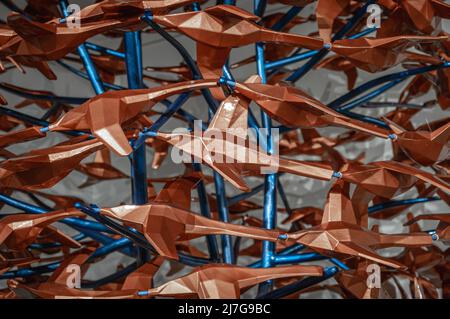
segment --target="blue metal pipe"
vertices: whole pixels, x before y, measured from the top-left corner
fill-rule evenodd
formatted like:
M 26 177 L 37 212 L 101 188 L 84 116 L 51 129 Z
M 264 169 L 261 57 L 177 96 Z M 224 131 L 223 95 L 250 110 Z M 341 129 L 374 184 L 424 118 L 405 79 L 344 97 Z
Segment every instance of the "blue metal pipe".
M 197 184 L 197 191 L 199 202 L 201 215 L 207 218 L 212 218 L 209 205 L 208 196 L 203 179 Z M 210 259 L 217 261 L 221 260 L 220 259 L 218 245 L 216 236 L 212 235 L 208 235 L 206 238 Z M 193 163 L 193 169 L 198 172 L 202 173 L 201 165 L 198 163 Z
M 327 55 L 331 47 L 326 45 L 324 48 L 320 49 L 318 53 L 316 54 L 306 63 L 289 76 L 286 80 L 293 83 L 297 81 L 310 71 L 321 59 Z M 376 2 L 376 0 L 368 0 L 362 7 L 357 10 L 353 16 L 332 38 L 332 42 L 341 39 L 356 26 L 364 15 L 366 14 L 368 6 Z
M 412 76 L 433 71 L 438 69 L 450 67 L 450 62 L 447 61 L 441 64 L 424 66 L 413 69 L 402 71 L 386 75 L 380 77 L 367 82 L 355 88 L 346 94 L 342 96 L 328 104 L 328 107 L 335 109 L 337 109 L 346 102 L 352 99 L 362 93 L 384 83 L 402 78 L 406 78 Z
M 294 55 L 274 61 L 266 63 L 266 70 L 270 70 L 282 67 L 283 66 L 295 63 L 306 59 L 316 55 L 319 51 L 320 50 L 312 50 L 306 52 Z
M 293 6 L 270 28 L 275 31 L 280 31 L 293 19 L 300 13 L 303 8 L 304 7 Z
M 111 49 L 106 47 L 95 44 L 94 43 L 86 42 L 85 45 L 88 49 L 98 52 L 116 57 L 123 59 L 125 59 L 126 54 L 124 52 L 120 52 L 116 50 Z
M 173 46 L 182 57 L 192 74 L 193 80 L 201 79 L 203 78 L 199 69 L 194 59 L 190 55 L 188 51 L 174 38 L 167 32 L 156 23 L 153 20 L 151 11 L 147 10 L 142 18 L 143 22 L 144 21 L 158 33 Z M 210 112 L 215 112 L 218 106 L 216 101 L 213 97 L 209 89 L 200 89 L 201 93 L 208 105 Z
M 280 180 L 280 174 L 278 174 L 277 181 L 277 189 L 284 206 L 289 217 L 292 213 L 292 209 L 291 208 L 282 184 Z
M 57 248 L 62 246 L 62 244 L 57 242 L 51 242 L 49 243 L 34 243 L 30 245 L 29 246 L 30 249 L 40 250 L 45 249 Z M 87 238 L 86 234 L 80 233 L 79 234 L 73 237 L 72 239 L 76 241 L 80 241 L 86 238 Z
M 0 201 L 10 206 L 24 211 L 28 213 L 35 214 L 42 214 L 47 213 L 50 211 L 40 207 L 25 203 L 4 194 L 0 194 Z M 100 223 L 83 219 L 75 218 L 66 218 L 61 221 L 70 226 L 77 227 L 84 230 L 88 230 L 100 232 L 104 232 L 111 233 L 109 229 Z
M 60 262 L 55 262 L 47 265 L 25 268 L 13 271 L 6 272 L 1 275 L 0 276 L 0 280 L 11 279 L 19 277 L 23 278 L 41 274 L 50 272 L 54 271 L 60 266 Z
M 101 79 L 85 45 L 81 44 L 77 49 L 79 55 L 83 63 L 92 85 L 96 94 L 101 94 L 105 92 Z M 65 19 L 69 15 L 67 11 L 68 1 L 66 0 L 60 0 L 59 5 Z
M 296 253 L 304 249 L 307 246 L 305 246 L 301 244 L 295 244 L 285 248 L 275 255 L 278 256 L 283 256 Z M 247 267 L 254 268 L 261 268 L 262 266 L 262 260 L 259 260 L 255 262 L 247 266 Z
M 274 264 L 279 265 L 292 264 L 310 261 L 315 261 L 327 259 L 328 257 L 322 255 L 314 252 L 310 252 L 312 253 L 293 254 L 289 255 L 279 255 L 273 256 L 273 260 Z
M 31 93 L 20 91 L 14 88 L 4 85 L 4 83 L 0 83 L 0 88 L 5 91 L 24 98 L 28 99 L 48 101 L 63 103 L 68 104 L 80 105 L 86 102 L 90 98 L 76 97 L 71 97 L 57 96 L 38 93 Z
M 442 200 L 438 197 L 425 197 L 421 198 L 416 198 L 412 199 L 398 200 L 390 201 L 374 205 L 368 208 L 368 213 L 374 213 L 386 209 L 400 206 L 417 204 L 419 203 L 423 203 Z
M 349 270 L 350 268 L 342 262 L 339 260 L 335 258 L 331 258 L 330 261 L 339 267 L 344 270 Z
M 269 174 L 265 176 L 263 219 L 263 227 L 267 229 L 273 229 L 276 225 L 277 203 L 276 205 L 277 195 L 276 185 L 277 181 L 277 174 Z M 264 43 L 256 43 L 255 46 L 256 53 L 257 71 L 263 84 L 267 83 L 267 80 L 265 66 Z M 275 243 L 267 241 L 263 241 L 262 246 L 262 253 L 261 262 L 262 267 L 266 268 L 274 266 L 273 259 L 275 252 Z M 272 155 L 274 151 L 273 146 L 273 141 L 271 132 L 272 126 L 271 119 L 266 113 L 261 110 L 262 125 L 266 130 L 266 134 L 267 146 L 266 150 L 268 154 Z M 266 0 L 254 0 L 254 15 L 263 16 L 266 5 Z M 264 294 L 272 290 L 273 286 L 273 281 L 267 281 L 259 285 L 258 294 Z
M 404 81 L 406 78 L 400 78 L 387 83 L 379 88 L 349 103 L 342 106 L 337 109 L 339 111 L 348 111 L 361 105 L 384 93 L 386 91 L 390 89 L 400 83 Z
M 324 269 L 323 276 L 319 277 L 309 277 L 296 282 L 285 286 L 275 290 L 263 295 L 260 295 L 256 298 L 261 299 L 279 299 L 307 288 L 324 281 L 332 277 L 339 271 L 337 267 L 329 267 Z
M 222 176 L 218 173 L 214 171 L 214 180 L 216 192 L 218 213 L 221 221 L 225 222 L 229 222 L 229 214 L 228 207 L 225 190 L 225 184 Z M 231 236 L 227 235 L 221 235 L 222 253 L 223 262 L 229 264 L 234 263 L 234 255 L 232 241 Z
M 189 98 L 191 96 L 192 92 L 187 92 L 180 94 L 178 97 L 167 109 L 154 123 L 150 128 L 149 131 L 153 131 L 155 132 L 159 130 L 183 105 Z
M 341 113 L 349 117 L 360 120 L 361 121 L 376 125 L 382 128 L 388 129 L 389 130 L 390 128 L 385 122 L 377 118 L 372 117 L 356 113 L 349 111 L 341 111 Z
M 258 193 L 264 189 L 264 183 L 262 183 L 257 186 L 251 189 L 251 191 L 249 192 L 242 193 L 229 198 L 228 199 L 228 205 L 231 206 L 236 204 L 240 202 L 241 201 L 245 200 Z
M 124 36 L 125 52 L 126 52 L 125 57 L 128 83 L 129 89 L 139 89 L 143 87 L 142 68 L 142 50 L 140 36 L 140 32 L 126 32 Z M 143 144 L 136 148 L 130 156 L 131 166 L 132 196 L 133 203 L 137 205 L 141 205 L 148 202 L 147 185 L 146 156 L 146 147 L 144 142 Z
M 306 52 L 292 55 L 288 57 L 273 61 L 269 62 L 266 62 L 266 71 L 282 67 L 283 66 L 295 63 L 304 60 L 313 56 L 320 52 L 318 51 L 320 50 L 311 50 Z M 362 37 L 375 31 L 377 29 L 375 28 L 369 28 L 367 29 L 362 31 L 347 38 L 350 39 L 356 39 Z

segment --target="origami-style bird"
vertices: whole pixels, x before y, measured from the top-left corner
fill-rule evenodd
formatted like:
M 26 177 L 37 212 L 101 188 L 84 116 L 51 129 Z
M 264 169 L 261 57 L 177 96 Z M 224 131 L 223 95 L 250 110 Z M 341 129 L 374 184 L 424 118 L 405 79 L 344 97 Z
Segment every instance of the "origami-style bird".
M 300 266 L 278 267 L 270 269 L 258 268 L 250 269 L 250 268 L 221 264 L 207 265 L 199 267 L 189 274 L 180 278 L 170 281 L 156 288 L 150 289 L 146 291 L 140 291 L 138 295 L 148 297 L 172 297 L 185 298 L 214 299 L 238 299 L 240 295 L 240 290 L 271 279 L 306 276 L 318 276 L 322 275 L 322 268 L 318 266 Z
M 26 189 L 38 189 L 51 187 L 60 181 L 79 165 L 81 160 L 93 153 L 104 148 L 103 143 L 97 139 L 92 139 L 86 140 L 86 136 L 80 136 L 46 149 L 34 150 L 21 156 L 9 159 L 0 163 L 0 182 L 3 187 Z
M 368 259 L 381 264 L 396 268 L 404 268 L 405 266 L 394 260 L 380 256 L 372 249 L 386 247 L 415 247 L 431 245 L 433 240 L 431 235 L 424 233 L 397 234 L 393 235 L 382 234 L 366 229 L 359 225 L 349 195 L 349 184 L 339 179 L 333 186 L 328 195 L 321 224 L 298 232 L 288 234 L 288 242 L 292 241 L 303 244 L 320 253 L 327 255 L 346 255 Z
M 257 146 L 252 144 L 246 137 L 247 121 L 248 100 L 231 95 L 223 101 L 208 129 L 205 133 L 174 133 L 168 134 L 159 132 L 154 134 L 157 138 L 165 140 L 184 153 L 210 166 L 236 187 L 245 191 L 249 190 L 242 177 L 242 171 L 250 171 L 262 173 L 269 171 L 287 172 L 293 174 L 325 180 L 330 180 L 337 174 L 330 165 L 324 163 L 295 161 L 269 155 L 257 150 Z M 386 198 L 390 198 L 413 187 L 417 180 L 421 180 L 437 187 L 446 192 L 450 192 L 450 186 L 432 174 L 420 170 L 411 166 L 391 161 L 373 163 L 366 165 L 355 163 L 347 163 L 340 168 L 338 175 L 346 181 L 354 183 L 374 194 Z M 254 95 L 253 99 L 260 97 L 261 101 L 270 101 L 264 96 Z M 278 102 L 280 106 L 286 107 L 281 98 L 287 95 L 281 95 Z M 299 118 L 291 115 L 292 118 Z
M 221 105 L 205 132 L 167 133 L 156 132 L 152 135 L 169 143 L 183 153 L 181 160 L 193 158 L 211 167 L 236 187 L 245 191 L 250 191 L 242 176 L 244 171 L 262 174 L 272 171 L 288 172 L 293 174 L 325 180 L 331 180 L 333 173 L 331 167 L 325 163 L 290 160 L 267 154 L 249 140 L 247 134 L 247 123 L 248 101 L 234 96 L 229 96 Z
M 447 193 L 450 193 L 450 188 L 449 184 L 433 174 L 420 170 L 412 166 L 398 162 L 390 161 L 378 161 L 366 165 L 354 163 L 352 164 L 345 164 L 341 169 L 342 177 L 345 181 L 357 184 L 372 194 L 388 199 L 405 192 L 415 186 L 417 181 L 422 181 L 430 184 Z
M 0 147 L 4 148 L 10 145 L 29 141 L 46 136 L 46 134 L 41 131 L 39 127 L 33 127 L 35 126 L 15 131 L 10 132 L 6 134 L 0 135 Z
M 405 61 L 410 58 L 410 53 L 406 50 L 414 45 L 430 43 L 449 40 L 447 36 L 414 36 L 403 35 L 394 37 L 378 38 L 368 38 L 348 39 L 340 40 L 333 42 L 332 47 L 333 52 L 348 59 L 355 66 L 368 72 L 377 72 L 382 71 Z M 443 62 L 438 58 L 434 58 L 434 64 L 439 64 Z
M 166 257 L 173 259 L 178 259 L 178 254 L 176 248 L 176 241 L 190 239 L 203 235 L 224 234 L 246 237 L 255 239 L 277 241 L 280 232 L 253 227 L 249 227 L 222 222 L 207 218 L 190 212 L 190 191 L 200 180 L 194 177 L 189 178 L 183 177 L 171 182 L 169 182 L 153 202 L 145 205 L 127 205 L 110 208 L 100 208 L 99 213 L 105 216 L 121 221 L 127 226 L 132 227 L 141 232 L 160 255 Z
M 46 61 L 59 59 L 71 52 L 89 38 L 100 33 L 110 29 L 114 26 L 114 21 L 100 21 L 92 24 L 88 23 L 80 24 L 80 28 L 72 28 L 65 24 L 58 25 L 54 23 L 43 23 L 31 20 L 18 13 L 11 13 L 7 19 L 8 25 L 15 33 L 7 42 L 0 46 L 0 58 L 8 58 L 20 64 L 36 68 L 49 79 L 56 79 L 56 76 L 50 68 Z M 121 25 L 117 21 L 116 25 Z
M 450 214 L 429 214 L 425 215 L 419 215 L 409 220 L 405 225 L 410 225 L 420 220 L 434 220 L 439 221 L 436 232 L 439 238 L 440 239 L 445 241 L 450 239 Z
M 441 17 L 447 19 L 450 15 L 450 5 L 441 0 L 427 0 L 409 1 L 405 0 L 395 1 L 383 0 L 379 3 L 391 11 L 396 12 L 396 21 L 397 25 L 405 24 L 399 22 L 398 18 L 401 13 L 403 18 L 401 22 L 404 22 L 411 25 L 411 29 L 418 30 L 423 33 L 428 34 L 436 33 L 440 24 Z
M 401 149 L 412 159 L 423 166 L 431 166 L 438 162 L 448 159 L 450 156 L 450 124 L 448 117 L 446 123 L 432 132 L 420 130 L 412 131 L 407 131 L 398 125 L 391 121 L 387 120 L 387 122 L 396 135 L 394 143 L 398 144 Z
M 272 269 L 255 269 L 221 264 L 207 265 L 199 267 L 189 274 L 177 279 L 168 282 L 156 288 L 140 288 L 144 282 L 151 282 L 148 277 L 158 269 L 153 264 L 146 264 L 128 277 L 120 290 L 96 290 L 92 291 L 68 288 L 65 284 L 45 283 L 40 285 L 38 290 L 13 280 L 8 282 L 10 288 L 15 290 L 21 287 L 42 298 L 75 299 L 130 299 L 155 297 L 196 298 L 204 299 L 217 298 L 238 299 L 241 290 L 267 280 L 280 278 L 322 275 L 322 268 L 318 266 L 299 266 L 279 267 Z M 143 282 L 139 281 L 139 286 L 132 283 L 142 275 L 146 277 Z
M 157 16 L 153 17 L 154 22 L 161 24 L 169 28 L 173 28 L 193 39 L 197 42 L 197 60 L 204 77 L 208 79 L 219 76 L 232 48 L 258 42 L 275 42 L 315 50 L 324 47 L 324 41 L 310 37 L 273 31 L 262 27 L 255 23 L 259 18 L 237 7 L 224 5 L 218 5 L 201 11 Z M 376 39 L 364 38 L 334 41 L 329 50 L 348 59 L 356 66 L 370 72 L 380 71 L 402 62 L 408 57 L 408 53 L 404 53 L 406 49 L 418 43 L 429 43 L 437 41 L 445 41 L 449 37 L 418 36 L 412 35 Z M 435 59 L 435 63 L 440 63 L 440 59 Z
M 323 104 L 298 88 L 284 85 L 271 85 L 258 83 L 259 79 L 255 76 L 243 83 L 236 83 L 234 90 L 248 99 L 252 100 L 262 108 L 269 115 L 284 125 L 297 128 L 313 128 L 327 126 L 340 126 L 355 130 L 359 130 L 375 136 L 386 138 L 389 136 L 389 131 L 348 117 L 337 112 Z
M 239 47 L 258 42 L 272 42 L 315 50 L 322 48 L 323 44 L 322 40 L 311 37 L 275 31 L 262 27 L 256 23 L 260 18 L 246 11 L 235 6 L 227 5 L 218 5 L 196 12 L 189 12 L 166 15 L 157 15 L 153 16 L 153 21 L 168 28 L 175 29 L 180 32 L 191 38 L 197 42 L 197 63 L 205 79 L 216 78 L 221 75 L 221 70 L 227 59 L 232 48 Z
M 24 214 L 16 214 L 7 216 L 0 219 L 0 244 L 5 243 L 8 248 L 24 249 L 33 242 L 46 227 L 55 222 L 68 217 L 81 217 L 82 213 L 76 212 L 57 211 L 38 215 Z M 76 248 L 80 247 L 80 244 L 69 237 L 61 233 L 60 239 L 65 245 L 69 245 L 69 247 Z
M 132 151 L 131 147 L 121 125 L 134 120 L 141 114 L 150 111 L 152 107 L 160 101 L 170 96 L 188 91 L 216 86 L 216 81 L 188 81 L 149 89 L 133 90 L 111 91 L 97 96 L 89 100 L 85 103 L 67 113 L 56 122 L 49 126 L 49 131 L 82 130 L 89 130 L 114 151 L 121 156 L 129 155 Z
M 74 273 L 68 270 L 68 266 L 78 265 L 84 274 L 89 265 L 85 262 L 91 257 L 93 251 L 88 249 L 82 249 L 68 256 L 52 274 L 46 282 L 41 283 L 36 287 L 31 287 L 16 281 L 9 281 L 8 286 L 13 290 L 23 288 L 39 298 L 50 299 L 124 299 L 137 298 L 137 291 L 153 288 L 153 277 L 159 269 L 163 261 L 163 258 L 157 257 L 146 263 L 141 266 L 126 277 L 123 283 L 118 285 L 117 289 L 111 288 L 104 288 L 93 290 L 74 288 L 68 286 L 69 277 Z

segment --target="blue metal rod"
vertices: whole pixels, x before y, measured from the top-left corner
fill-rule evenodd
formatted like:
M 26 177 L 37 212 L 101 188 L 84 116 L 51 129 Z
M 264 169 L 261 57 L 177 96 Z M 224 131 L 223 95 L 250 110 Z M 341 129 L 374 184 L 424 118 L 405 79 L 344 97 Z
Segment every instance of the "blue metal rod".
M 124 40 L 126 55 L 125 61 L 126 65 L 128 83 L 129 89 L 139 89 L 143 87 L 142 68 L 142 50 L 140 36 L 140 32 L 126 32 L 124 36 Z M 130 156 L 131 168 L 132 194 L 133 203 L 137 205 L 141 205 L 148 202 L 147 185 L 146 156 L 146 147 L 144 142 L 137 148 L 136 148 Z
M 7 115 L 22 121 L 28 124 L 32 124 L 33 125 L 46 127 L 50 124 L 48 121 L 37 118 L 14 110 L 3 107 L 0 107 L 0 114 Z
M 225 185 L 223 177 L 218 173 L 214 171 L 214 180 L 216 192 L 217 204 L 218 212 L 220 220 L 224 222 L 229 222 L 229 214 L 228 207 L 225 190 Z M 231 265 L 234 261 L 234 256 L 232 240 L 230 235 L 221 235 L 222 250 L 222 254 L 223 262 Z
M 318 50 L 312 50 L 306 52 L 294 55 L 284 58 L 270 62 L 266 62 L 266 70 L 270 70 L 282 67 L 283 66 L 295 63 L 306 59 L 311 57 L 315 55 L 320 51 Z
M 228 202 L 229 206 L 235 205 L 241 201 L 245 200 L 250 197 L 258 193 L 264 189 L 264 183 L 262 183 L 257 186 L 251 189 L 251 191 L 249 192 L 242 193 L 229 198 L 228 197 Z
M 85 45 L 88 49 L 116 57 L 123 59 L 125 59 L 126 54 L 124 52 L 120 52 L 116 50 L 111 49 L 106 47 L 95 44 L 94 43 L 86 42 Z
M 151 131 L 155 132 L 159 130 L 183 105 L 189 98 L 191 96 L 192 92 L 187 92 L 180 94 L 178 97 L 167 109 L 155 122 L 149 129 L 149 131 Z
M 339 271 L 337 267 L 329 267 L 324 269 L 323 276 L 319 277 L 309 277 L 275 290 L 266 294 L 256 297 L 259 299 L 279 299 L 307 288 L 324 281 L 332 277 Z
M 341 113 L 347 116 L 352 118 L 357 119 L 364 122 L 370 123 L 389 130 L 390 128 L 385 122 L 377 118 L 372 117 L 356 113 L 349 111 L 342 111 Z
M 25 203 L 19 200 L 13 198 L 4 194 L 0 194 L 0 201 L 10 206 L 24 211 L 28 213 L 35 214 L 42 214 L 50 212 L 48 210 L 40 207 Z M 110 229 L 109 229 L 100 223 L 83 219 L 75 218 L 66 218 L 61 221 L 70 226 L 75 226 L 81 229 L 89 230 L 94 231 L 111 233 Z
M 50 272 L 54 271 L 60 266 L 60 262 L 55 262 L 47 265 L 25 268 L 13 271 L 6 272 L 1 275 L 0 276 L 0 280 L 11 279 L 19 277 L 23 277 L 22 278 Z
M 85 45 L 81 44 L 77 49 L 78 52 L 83 63 L 92 85 L 96 94 L 101 94 L 105 92 L 101 79 Z M 66 0 L 60 0 L 59 5 L 65 19 L 69 15 L 67 11 L 68 1 Z
M 201 180 L 197 186 L 197 191 L 199 202 L 201 215 L 208 218 L 212 218 L 209 205 L 208 199 L 208 195 L 203 180 Z M 220 259 L 218 245 L 216 236 L 212 235 L 206 236 L 208 249 L 210 255 L 210 259 L 217 261 L 221 260 Z M 193 163 L 193 169 L 198 172 L 202 173 L 201 165 L 198 163 Z
M 297 253 L 307 247 L 301 244 L 295 244 L 285 248 L 275 255 L 278 256 L 282 256 Z M 247 267 L 254 268 L 261 268 L 262 266 L 262 260 L 259 260 L 255 262 L 247 266 Z
M 379 88 L 353 101 L 338 108 L 337 110 L 340 111 L 348 111 L 361 105 L 384 93 L 386 91 L 390 89 L 400 83 L 404 81 L 406 78 L 400 78 L 387 83 Z
M 174 38 L 167 32 L 156 23 L 153 20 L 151 11 L 147 10 L 142 18 L 143 22 L 144 21 L 157 32 L 174 47 L 177 51 L 181 55 L 187 66 L 190 70 L 192 74 L 193 80 L 202 79 L 203 78 L 195 60 L 191 57 L 188 51 Z M 217 109 L 217 103 L 213 97 L 209 89 L 202 89 L 201 92 L 203 96 L 209 107 L 210 111 L 215 112 Z
M 405 78 L 419 74 L 425 73 L 439 69 L 444 68 L 450 67 L 450 62 L 447 61 L 441 64 L 435 65 L 431 65 L 403 71 L 398 72 L 382 76 L 365 83 L 357 87 L 346 94 L 342 96 L 328 104 L 328 107 L 335 109 L 337 109 L 346 102 L 352 99 L 362 93 L 384 83 L 402 78 Z
M 125 248 L 129 247 L 132 245 L 132 241 L 125 237 L 112 241 L 111 243 L 104 245 L 96 250 L 90 257 L 91 258 L 95 258 L 107 255 L 115 251 L 124 249 Z
M 293 19 L 300 13 L 303 8 L 304 7 L 293 6 L 270 28 L 275 31 L 280 31 Z
M 303 53 L 295 54 L 294 54 L 288 57 L 273 61 L 269 62 L 266 62 L 266 70 L 268 71 L 274 69 L 279 68 L 283 66 L 291 64 L 304 60 L 313 56 L 319 52 L 319 50 L 311 50 Z M 358 33 L 348 37 L 348 39 L 356 39 L 364 36 L 373 32 L 377 30 L 376 28 L 369 28 L 367 29 L 362 31 Z
M 45 249 L 57 248 L 62 246 L 62 244 L 58 242 L 52 242 L 50 243 L 34 243 L 30 245 L 29 246 L 30 249 L 40 250 Z M 86 234 L 80 233 L 79 234 L 73 237 L 72 239 L 76 241 L 80 241 L 86 238 L 87 238 Z
M 442 200 L 438 197 L 426 197 L 422 198 L 416 198 L 412 199 L 398 200 L 390 201 L 374 205 L 368 208 L 368 213 L 374 213 L 386 209 L 400 206 L 417 204 L 419 203 L 423 203 Z
M 263 220 L 263 227 L 267 229 L 272 229 L 276 226 L 277 194 L 276 186 L 277 182 L 277 174 L 269 174 L 265 176 L 264 197 Z M 264 43 L 256 43 L 255 46 L 256 53 L 257 71 L 263 84 L 267 83 L 265 64 Z M 274 266 L 273 259 L 275 252 L 275 243 L 267 241 L 263 241 L 262 246 L 262 267 L 267 268 Z M 266 113 L 261 110 L 262 125 L 266 130 L 266 134 L 267 146 L 266 150 L 268 154 L 272 155 L 274 151 L 273 146 L 272 131 L 272 125 L 270 117 Z M 254 0 L 254 15 L 263 16 L 266 5 L 266 0 Z M 264 294 L 272 290 L 274 282 L 269 280 L 259 285 L 258 294 Z
M 327 259 L 328 257 L 322 255 L 318 253 L 312 252 L 311 253 L 307 253 L 286 255 L 278 255 L 274 256 L 274 264 L 279 265 L 292 264 L 310 261 L 315 261 Z
M 289 217 L 292 213 L 292 209 L 291 208 L 282 184 L 280 180 L 280 175 L 278 175 L 277 180 L 277 189 L 280 196 L 280 198 L 281 198 L 285 208 L 288 215 Z
M 12 87 L 7 86 L 0 82 L 0 88 L 5 91 L 24 98 L 29 99 L 36 100 L 40 100 L 56 102 L 69 104 L 80 105 L 86 102 L 90 98 L 76 97 L 71 97 L 57 96 L 38 93 L 31 93 L 20 91 Z
M 286 80 L 294 83 L 304 76 L 308 72 L 324 57 L 328 54 L 330 48 L 327 44 L 324 48 L 320 49 L 318 53 L 315 55 L 306 63 L 289 76 Z M 376 0 L 368 0 L 362 7 L 357 10 L 353 16 L 332 38 L 332 42 L 341 39 L 356 26 L 364 15 L 366 14 L 368 6 L 376 2 Z

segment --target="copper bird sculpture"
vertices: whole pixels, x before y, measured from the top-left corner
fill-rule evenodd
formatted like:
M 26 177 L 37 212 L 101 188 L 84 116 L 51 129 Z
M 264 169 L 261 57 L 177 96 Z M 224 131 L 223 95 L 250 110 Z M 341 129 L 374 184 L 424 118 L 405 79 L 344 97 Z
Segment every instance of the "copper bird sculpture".
M 190 298 L 195 297 L 201 299 L 238 299 L 240 295 L 240 290 L 245 288 L 250 287 L 267 280 L 280 278 L 306 276 L 319 276 L 323 273 L 321 267 L 313 266 L 299 266 L 279 267 L 272 269 L 264 269 L 260 268 L 250 269 L 236 266 L 219 264 L 217 265 L 208 265 L 200 267 L 187 275 L 169 282 L 158 287 L 144 291 L 140 291 L 139 294 L 146 297 L 169 297 Z
M 288 234 L 288 241 L 294 241 L 305 245 L 323 254 L 346 255 L 365 258 L 381 264 L 396 268 L 404 268 L 405 266 L 391 259 L 380 256 L 372 249 L 376 248 L 397 246 L 400 247 L 410 247 L 431 245 L 433 240 L 431 235 L 424 233 L 397 234 L 393 235 L 382 234 L 365 229 L 358 224 L 348 192 L 349 190 L 349 184 L 342 181 L 337 181 L 333 186 L 329 193 L 322 221 L 320 225 L 312 227 L 306 230 Z
M 39 215 L 21 214 L 23 215 L 14 215 L 3 217 L 0 221 L 0 244 L 5 244 L 11 248 L 24 249 L 35 240 L 44 229 L 51 224 L 64 218 L 69 217 L 82 216 L 82 213 L 75 212 L 55 211 L 55 212 Z M 64 243 L 76 248 L 80 247 L 80 244 L 67 236 L 62 237 Z
M 280 231 L 265 230 L 261 228 L 238 225 L 213 220 L 190 212 L 190 189 L 194 187 L 199 180 L 196 178 L 190 178 L 182 177 L 172 182 L 169 182 L 156 198 L 151 203 L 144 205 L 128 205 L 109 208 L 101 208 L 99 213 L 105 216 L 121 221 L 126 225 L 134 228 L 142 233 L 149 242 L 161 256 L 173 259 L 178 259 L 178 254 L 176 248 L 176 241 L 180 241 L 205 235 L 218 234 L 225 234 L 246 237 L 255 239 L 277 241 L 280 235 Z

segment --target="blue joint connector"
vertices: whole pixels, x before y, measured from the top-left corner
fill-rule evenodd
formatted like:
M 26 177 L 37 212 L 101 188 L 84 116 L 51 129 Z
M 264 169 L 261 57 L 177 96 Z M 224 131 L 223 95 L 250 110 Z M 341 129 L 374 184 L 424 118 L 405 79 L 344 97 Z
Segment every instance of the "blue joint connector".
M 397 139 L 397 135 L 395 134 L 389 134 L 388 137 L 389 139 L 393 140 L 393 141 Z
M 218 83 L 218 84 L 222 86 L 226 86 L 228 89 L 233 90 L 235 88 L 236 84 L 236 82 L 227 78 L 228 77 L 223 76 L 219 78 Z
M 144 19 L 153 20 L 153 14 L 151 10 L 148 9 L 144 11 L 144 16 L 140 19 Z
M 433 241 L 435 241 L 439 240 L 439 236 L 436 232 L 436 230 L 432 230 L 434 231 L 430 231 L 429 234 L 430 234 Z
M 143 291 L 138 291 L 137 294 L 139 296 L 148 296 L 149 292 L 145 290 Z
M 281 234 L 278 236 L 278 240 L 287 240 L 288 238 L 288 234 Z
M 47 133 L 49 131 L 49 127 L 47 125 L 46 127 L 42 127 L 40 130 L 41 133 Z
M 337 178 L 339 179 L 343 177 L 343 174 L 340 172 L 333 172 L 332 177 Z
M 101 210 L 99 206 L 94 204 L 90 204 L 92 205 L 89 205 L 91 210 L 96 213 L 100 213 Z

